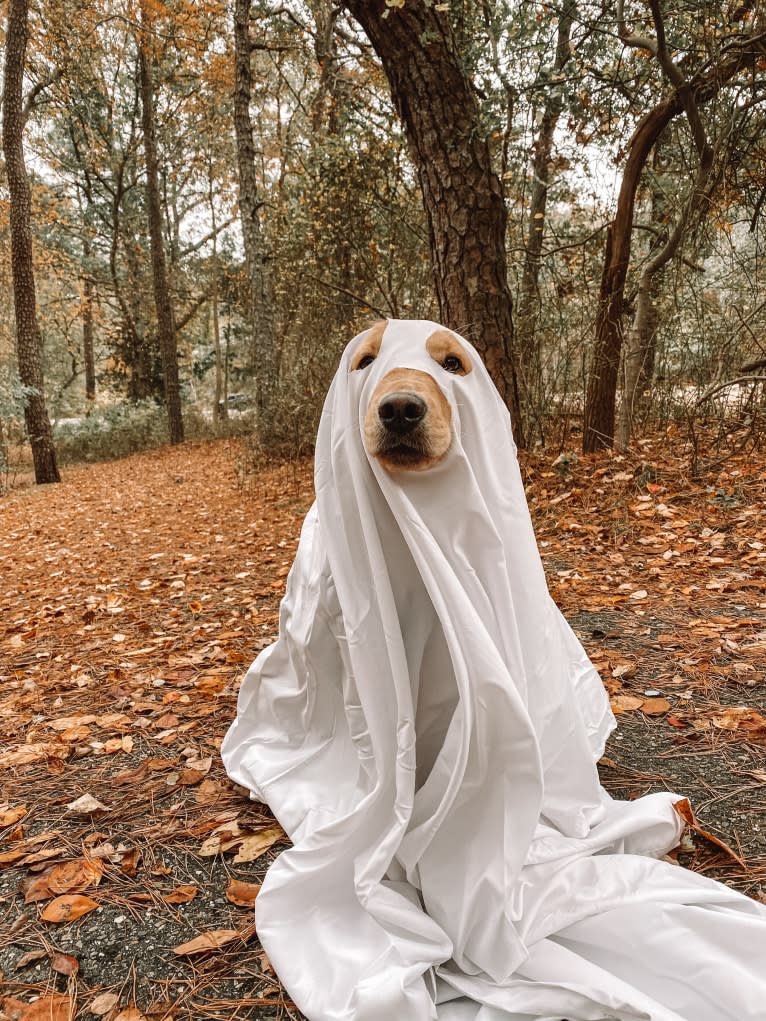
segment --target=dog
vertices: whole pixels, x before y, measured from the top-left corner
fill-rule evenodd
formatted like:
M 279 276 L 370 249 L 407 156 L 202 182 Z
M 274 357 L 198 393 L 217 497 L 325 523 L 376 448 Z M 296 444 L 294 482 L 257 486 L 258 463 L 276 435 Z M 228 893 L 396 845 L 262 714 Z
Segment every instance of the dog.
M 420 369 L 410 368 L 393 368 L 386 373 L 376 386 L 369 401 L 364 421 L 364 442 L 367 453 L 389 471 L 424 471 L 436 465 L 446 454 L 452 441 L 452 408 L 434 375 Z M 467 376 L 473 369 L 466 351 L 455 334 L 444 328 L 437 328 L 426 338 L 425 347 L 435 366 L 455 376 Z M 375 324 L 363 337 L 351 360 L 351 371 L 364 372 L 379 355 L 387 320 Z

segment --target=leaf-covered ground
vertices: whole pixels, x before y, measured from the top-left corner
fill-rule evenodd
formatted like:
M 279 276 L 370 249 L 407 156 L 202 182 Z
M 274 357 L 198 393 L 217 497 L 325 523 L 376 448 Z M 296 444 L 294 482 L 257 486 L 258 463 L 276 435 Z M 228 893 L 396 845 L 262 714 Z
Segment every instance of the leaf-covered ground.
M 278 604 L 311 494 L 311 463 L 246 470 L 239 446 L 222 442 L 151 452 L 119 462 L 68 470 L 60 487 L 17 487 L 0 500 L 0 924 L 1 1016 L 20 1021 L 66 1021 L 75 1014 L 115 1021 L 170 1018 L 299 1018 L 258 945 L 251 913 L 257 885 L 280 846 L 280 834 L 267 812 L 226 779 L 217 754 L 221 738 L 234 714 L 237 685 L 249 661 L 275 634 Z M 641 458 L 532 456 L 524 463 L 529 499 L 553 593 L 601 671 L 621 723 L 602 763 L 603 783 L 621 798 L 665 788 L 692 797 L 699 829 L 681 859 L 692 867 L 708 871 L 761 898 L 766 877 L 766 496 L 766 469 L 756 459 L 734 458 L 706 482 L 691 482 L 685 458 L 664 438 L 643 445 Z

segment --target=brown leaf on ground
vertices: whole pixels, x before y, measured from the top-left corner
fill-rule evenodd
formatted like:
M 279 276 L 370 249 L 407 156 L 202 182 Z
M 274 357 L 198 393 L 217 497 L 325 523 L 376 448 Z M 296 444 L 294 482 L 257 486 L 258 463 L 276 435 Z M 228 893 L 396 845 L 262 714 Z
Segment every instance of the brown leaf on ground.
M 86 1009 L 89 1013 L 99 1017 L 109 1014 L 119 1002 L 119 998 L 118 994 L 110 992 L 104 992 L 95 997 L 87 1007 Z
M 243 936 L 240 930 L 223 929 L 221 930 L 214 930 L 201 934 L 190 941 L 173 948 L 173 952 L 178 956 L 190 956 L 218 949 Z
M 610 698 L 610 702 L 613 712 L 617 715 L 627 711 L 638 709 L 642 706 L 644 699 L 637 696 L 627 695 L 617 695 Z
M 195 898 L 198 892 L 198 888 L 190 884 L 185 885 L 180 885 L 168 893 L 162 895 L 162 900 L 168 904 L 183 904 L 189 902 Z
M 0 769 L 6 769 L 11 767 L 43 761 L 49 757 L 66 759 L 72 750 L 67 745 L 58 743 L 32 743 L 20 745 L 16 748 L 0 753 Z
M 4 1013 L 8 1015 L 10 1021 L 71 1021 L 75 1012 L 75 1006 L 68 995 L 56 993 L 49 993 L 30 1003 L 26 1004 L 8 997 L 2 1001 Z
M 89 794 L 85 794 L 67 805 L 67 812 L 69 813 L 88 816 L 102 814 L 110 809 L 96 798 Z
M 20 970 L 26 967 L 30 964 L 42 959 L 48 956 L 48 951 L 44 949 L 38 949 L 36 950 L 32 950 L 22 955 L 16 962 L 14 966 L 14 970 Z
M 240 844 L 236 855 L 232 861 L 236 864 L 242 864 L 251 862 L 256 860 L 262 855 L 274 844 L 281 840 L 287 839 L 280 825 L 276 824 L 265 828 L 254 835 L 246 837 Z
M 134 847 L 121 854 L 120 861 L 120 869 L 123 874 L 132 877 L 136 875 L 142 855 L 140 849 Z
M 52 894 L 59 894 L 79 892 L 89 887 L 98 885 L 104 873 L 104 860 L 80 858 L 60 864 L 54 867 L 47 877 L 47 884 Z
M 147 1021 L 145 1016 L 135 1005 L 131 1005 L 116 1015 L 113 1021 Z
M 745 864 L 741 857 L 726 843 L 700 826 L 698 822 L 688 799 L 682 799 L 674 803 L 674 809 L 692 831 L 700 837 L 722 850 L 731 858 L 744 868 Z
M 663 715 L 671 709 L 671 705 L 669 701 L 661 697 L 650 697 L 643 700 L 640 708 L 643 713 L 650 716 L 659 715 Z
M 226 898 L 232 903 L 238 906 L 248 908 L 252 907 L 261 888 L 261 884 L 249 883 L 235 879 L 231 879 L 228 884 L 226 892 Z
M 54 949 L 49 954 L 51 968 L 58 973 L 67 976 L 72 976 L 78 973 L 80 965 L 79 961 L 76 957 Z
M 12 825 L 25 817 L 28 810 L 26 805 L 19 805 L 11 807 L 6 804 L 0 811 L 0 828 L 4 828 Z
M 43 911 L 40 917 L 45 921 L 58 924 L 74 921 L 98 907 L 98 902 L 89 897 L 81 895 L 65 895 L 55 898 Z

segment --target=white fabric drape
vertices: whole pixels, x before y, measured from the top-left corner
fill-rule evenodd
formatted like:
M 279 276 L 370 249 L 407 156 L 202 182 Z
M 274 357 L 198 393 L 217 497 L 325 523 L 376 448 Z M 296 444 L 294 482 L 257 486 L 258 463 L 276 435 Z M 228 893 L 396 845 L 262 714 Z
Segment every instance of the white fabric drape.
M 268 804 L 294 843 L 271 866 L 256 905 L 258 936 L 289 993 L 310 1021 L 599 1021 L 763 1021 L 766 1016 L 766 908 L 711 880 L 658 860 L 679 838 L 682 826 L 669 793 L 616 803 L 600 787 L 595 766 L 614 723 L 600 679 L 549 595 L 528 512 L 506 409 L 474 350 L 461 340 L 474 370 L 462 377 L 448 374 L 425 350 L 435 323 L 389 321 L 377 359 L 364 370 L 348 371 L 361 335 L 348 346 L 326 400 L 316 447 L 316 502 L 305 521 L 281 610 L 279 640 L 258 657 L 242 683 L 237 714 L 221 749 L 229 775 Z M 453 441 L 443 461 L 426 472 L 388 472 L 364 451 L 362 425 L 371 392 L 383 375 L 395 366 L 419 369 L 436 377 L 452 407 Z

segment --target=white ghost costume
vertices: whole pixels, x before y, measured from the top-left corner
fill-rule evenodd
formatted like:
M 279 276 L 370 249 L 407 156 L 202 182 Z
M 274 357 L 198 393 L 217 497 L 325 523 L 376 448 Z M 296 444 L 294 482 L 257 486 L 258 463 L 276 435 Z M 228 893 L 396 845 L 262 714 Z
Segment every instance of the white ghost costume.
M 658 859 L 677 843 L 683 826 L 669 793 L 616 802 L 600 786 L 595 766 L 614 721 L 599 676 L 547 591 L 518 466 L 508 413 L 476 352 L 459 338 L 473 371 L 456 377 L 430 358 L 425 341 L 440 326 L 426 321 L 388 321 L 376 361 L 364 369 L 349 370 L 363 333 L 347 347 L 326 400 L 316 445 L 316 502 L 306 518 L 281 609 L 279 639 L 259 656 L 242 682 L 237 717 L 223 742 L 222 757 L 230 776 L 268 804 L 294 844 L 271 865 L 256 904 L 257 934 L 286 989 L 309 1021 L 764 1021 L 766 1017 L 766 908 L 717 882 Z M 366 453 L 361 433 L 370 394 L 386 372 L 399 367 L 418 369 L 435 377 L 452 408 L 452 443 L 443 459 L 429 470 L 389 472 Z

